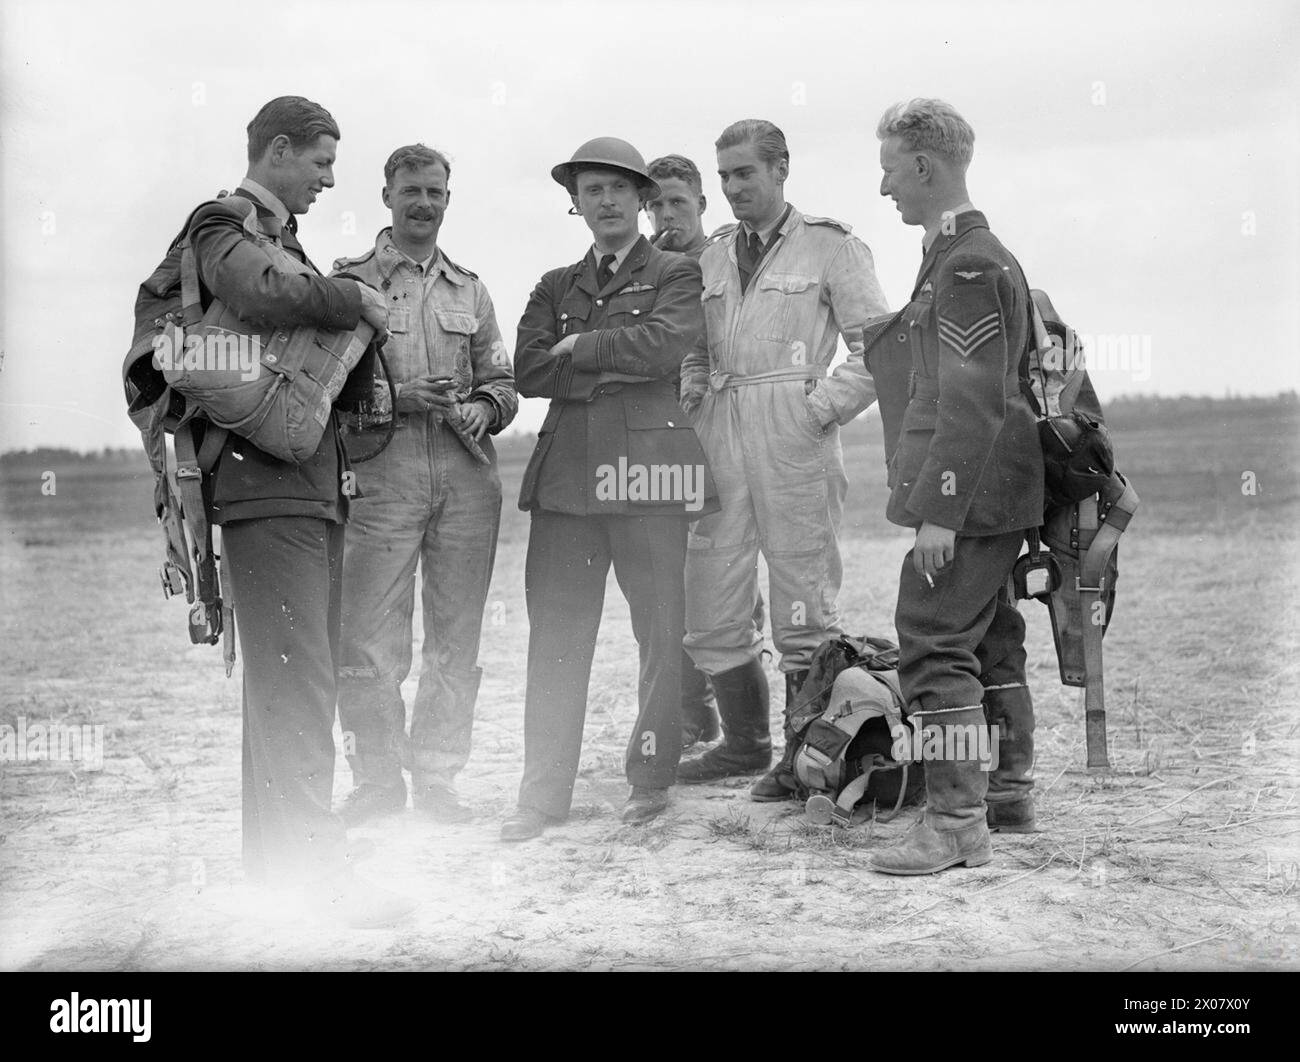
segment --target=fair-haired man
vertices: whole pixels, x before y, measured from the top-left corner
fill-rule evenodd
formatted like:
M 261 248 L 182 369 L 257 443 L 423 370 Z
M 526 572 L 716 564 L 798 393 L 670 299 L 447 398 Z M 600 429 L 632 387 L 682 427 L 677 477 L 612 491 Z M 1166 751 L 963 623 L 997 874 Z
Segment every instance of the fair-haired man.
M 578 263 L 546 272 L 533 291 L 519 327 L 515 366 L 520 394 L 551 399 L 521 489 L 519 507 L 532 512 L 524 581 L 530 625 L 525 713 L 525 764 L 516 811 L 502 824 L 501 839 L 515 842 L 536 836 L 568 815 L 578 767 L 590 672 L 610 564 L 628 601 L 639 652 L 638 715 L 627 748 L 625 767 L 631 791 L 621 819 L 628 824 L 644 823 L 664 811 L 681 751 L 680 701 L 687 521 L 717 505 L 698 438 L 677 409 L 676 384 L 683 358 L 702 332 L 699 265 L 688 256 L 658 251 L 638 231 L 639 210 L 658 192 L 638 151 L 624 140 L 602 136 L 586 143 L 551 171 L 592 233 L 593 245 Z
M 348 464 L 332 411 L 315 455 L 297 465 L 270 456 L 232 430 L 223 444 L 210 484 L 211 520 L 221 526 L 243 661 L 243 852 L 245 869 L 253 881 L 303 884 L 310 902 L 357 927 L 390 923 L 411 909 L 409 902 L 352 878 L 346 858 L 344 825 L 331 811 L 338 632 Z M 389 318 L 381 294 L 354 280 L 326 279 L 314 269 L 297 239 L 297 216 L 306 213 L 324 189 L 331 187 L 339 128 L 327 110 L 301 97 L 281 97 L 267 103 L 248 125 L 248 171 L 234 195 L 254 203 L 256 236 L 249 232 L 254 221 L 226 199 L 197 212 L 189 230 L 205 310 L 214 298 L 267 331 L 306 324 L 333 329 L 355 328 L 362 318 L 382 332 Z M 350 384 L 339 404 L 357 393 Z
M 688 546 L 687 650 L 715 687 L 724 736 L 722 743 L 679 766 L 678 781 L 697 782 L 767 769 L 771 762 L 767 681 L 759 660 L 762 641 L 754 620 L 758 552 L 763 551 L 770 577 L 768 600 L 774 641 L 786 681 L 786 710 L 793 705 L 816 647 L 840 631 L 836 599 L 842 575 L 837 536 L 847 486 L 838 430 L 869 405 L 876 394 L 862 361 L 862 325 L 886 309 L 869 250 L 842 222 L 803 214 L 784 201 L 790 156 L 782 130 L 766 120 L 748 119 L 729 125 L 716 141 L 718 174 L 737 223 L 709 245 L 701 256 L 707 336 L 682 365 L 682 404 L 692 418 L 714 471 L 722 509 L 694 525 Z M 785 758 L 751 790 L 755 800 L 779 800 L 792 796 L 796 785 Z M 849 347 L 848 361 L 827 373 L 841 336 Z
M 974 132 L 958 111 L 939 99 L 915 99 L 886 110 L 877 128 L 883 174 L 879 193 L 893 200 L 905 224 L 922 227 L 924 255 L 912 295 L 896 326 L 874 331 L 866 356 L 879 392 L 891 492 L 886 513 L 892 522 L 915 530 L 915 543 L 902 564 L 896 618 L 900 649 L 899 675 L 907 713 L 915 728 L 935 735 L 945 757 L 926 761 L 927 804 L 922 816 L 903 839 L 871 857 L 871 869 L 897 875 L 929 874 L 957 865 L 977 866 L 991 859 L 990 828 L 1021 832 L 1033 830 L 1031 781 L 1033 712 L 1025 679 L 1024 622 L 1005 591 L 1027 529 L 1039 526 L 1043 511 L 1043 462 L 1033 413 L 1019 386 L 1019 365 L 1030 332 L 1029 290 L 1019 266 L 971 203 L 965 176 L 973 154 Z M 1000 728 L 999 761 L 991 777 L 972 746 L 954 739 L 986 723 Z
M 451 199 L 449 159 L 421 143 L 397 148 L 386 161 L 381 197 L 392 218 L 364 255 L 336 260 L 334 271 L 356 276 L 388 296 L 390 338 L 383 350 L 397 393 L 394 433 L 382 456 L 359 467 L 361 494 L 355 501 L 345 552 L 339 707 L 340 725 L 353 739 L 349 757 L 355 785 L 341 812 L 348 826 L 406 806 L 403 761 L 411 773 L 414 810 L 441 822 L 463 822 L 472 814 L 455 793 L 452 781 L 468 760 L 475 703 L 482 673 L 477 661 L 483 612 L 495 557 L 502 491 L 490 438 L 509 423 L 518 409 L 512 370 L 487 289 L 475 274 L 449 259 L 437 240 Z M 412 665 L 412 632 L 417 563 L 420 570 L 424 638 L 420 679 L 411 714 L 410 741 L 405 740 L 405 708 L 400 688 Z M 488 465 L 471 455 L 447 421 L 452 417 L 480 440 Z
M 694 162 L 682 155 L 672 154 L 651 160 L 647 171 L 659 187 L 659 194 L 647 201 L 645 209 L 654 223 L 653 245 L 661 249 L 685 253 L 697 259 L 707 243 L 702 224 L 702 217 L 707 207 L 707 200 L 702 191 L 702 176 Z

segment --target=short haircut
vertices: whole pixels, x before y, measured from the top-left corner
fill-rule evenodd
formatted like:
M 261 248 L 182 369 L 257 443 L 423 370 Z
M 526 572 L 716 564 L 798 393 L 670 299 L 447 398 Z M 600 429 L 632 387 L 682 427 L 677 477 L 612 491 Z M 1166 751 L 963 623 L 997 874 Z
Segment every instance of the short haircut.
M 759 158 L 770 166 L 780 160 L 789 161 L 789 153 L 784 134 L 775 124 L 763 119 L 744 119 L 729 125 L 715 141 L 715 149 L 719 151 L 742 144 L 752 142 Z
M 908 151 L 928 152 L 942 157 L 964 169 L 971 163 L 975 136 L 971 126 L 951 105 L 940 99 L 915 98 L 905 103 L 900 102 L 886 110 L 877 127 L 876 134 L 881 141 L 893 136 L 900 137 Z
M 273 99 L 262 107 L 247 127 L 248 141 L 248 158 L 250 163 L 258 162 L 273 140 L 280 135 L 286 135 L 296 155 L 315 144 L 321 135 L 327 135 L 338 141 L 341 137 L 337 123 L 329 112 L 318 104 L 298 96 L 284 96 Z
M 689 158 L 676 154 L 671 154 L 653 160 L 648 167 L 649 176 L 657 182 L 672 178 L 681 179 L 697 195 L 702 195 L 702 176 L 696 165 Z
M 432 149 L 421 143 L 398 147 L 389 157 L 384 167 L 385 183 L 390 186 L 397 171 L 403 168 L 420 168 L 435 164 L 442 164 L 449 182 L 451 168 L 449 160 L 442 152 Z

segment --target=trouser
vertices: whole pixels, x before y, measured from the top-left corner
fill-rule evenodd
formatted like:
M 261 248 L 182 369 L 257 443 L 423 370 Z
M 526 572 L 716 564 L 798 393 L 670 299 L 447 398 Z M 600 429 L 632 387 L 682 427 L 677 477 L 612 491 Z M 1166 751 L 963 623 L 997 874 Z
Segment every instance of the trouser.
M 843 573 L 837 539 L 847 485 L 837 425 L 822 431 L 812 421 L 801 379 L 728 388 L 706 394 L 694 421 L 719 493 L 720 510 L 699 519 L 690 530 L 687 558 L 687 649 L 701 670 L 713 675 L 742 665 L 761 651 L 761 636 L 752 616 L 757 596 L 757 560 L 760 548 L 769 568 L 769 606 L 773 640 L 784 672 L 806 669 L 815 650 L 827 639 L 842 633 L 836 601 Z
M 980 706 L 986 685 L 1025 683 L 1024 621 L 1006 595 L 1006 583 L 1024 540 L 1023 530 L 1004 534 L 978 537 L 956 536 L 953 560 L 935 577 L 933 590 L 913 566 L 913 552 L 909 550 L 902 564 L 895 621 L 899 640 L 899 679 L 908 713 Z
M 411 418 L 381 455 L 357 467 L 362 496 L 354 501 L 347 536 L 343 576 L 342 665 L 339 671 L 339 716 L 355 784 L 399 785 L 404 761 L 420 783 L 449 784 L 469 759 L 474 708 L 482 670 L 476 667 L 484 607 L 495 557 L 501 506 L 501 489 L 496 467 L 476 463 L 447 427 L 429 418 Z M 400 687 L 412 669 L 412 633 L 417 561 L 420 568 L 424 636 L 419 683 L 412 708 L 410 742 L 405 741 L 406 713 Z M 491 440 L 482 440 L 484 451 L 493 457 Z
M 525 576 L 530 629 L 525 707 L 525 764 L 518 803 L 560 819 L 569 813 L 578 766 L 591 668 L 610 564 L 627 601 L 639 653 L 638 713 L 624 759 L 629 784 L 664 789 L 673 783 L 680 754 L 681 649 L 684 621 L 683 572 L 687 518 L 673 515 L 573 515 L 537 510 L 532 515 Z
M 331 811 L 335 751 L 333 735 L 344 525 L 308 517 L 273 517 L 232 522 L 222 527 L 222 540 L 229 566 L 243 666 L 243 860 L 246 873 L 253 881 L 289 881 L 315 878 L 338 871 L 343 865 L 344 825 Z

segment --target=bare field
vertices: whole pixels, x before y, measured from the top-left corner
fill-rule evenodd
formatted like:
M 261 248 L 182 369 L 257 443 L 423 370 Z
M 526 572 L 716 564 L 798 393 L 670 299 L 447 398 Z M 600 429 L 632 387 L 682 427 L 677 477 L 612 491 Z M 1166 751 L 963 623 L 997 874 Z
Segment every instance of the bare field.
M 41 469 L 9 466 L 0 479 L 1 723 L 103 724 L 103 770 L 53 763 L 0 763 L 0 967 L 8 969 L 1293 969 L 1300 965 L 1300 806 L 1296 763 L 1300 747 L 1300 588 L 1296 411 L 1227 409 L 1219 416 L 1116 426 L 1120 455 L 1144 502 L 1121 548 L 1120 604 L 1106 643 L 1113 772 L 1094 776 L 1084 768 L 1081 692 L 1059 686 L 1045 609 L 1029 602 L 1031 684 L 1036 698 L 1039 834 L 996 837 L 993 864 L 922 879 L 891 879 L 866 872 L 865 851 L 905 831 L 912 818 L 833 831 L 804 825 L 799 806 L 752 804 L 745 782 L 676 788 L 670 812 L 647 828 L 621 827 L 622 751 L 635 711 L 635 652 L 624 603 L 611 579 L 595 663 L 581 774 L 571 822 L 521 846 L 499 845 L 496 827 L 512 805 L 521 770 L 523 665 L 528 633 L 521 576 L 528 521 L 514 506 L 527 440 L 503 446 L 504 520 L 480 663 L 486 668 L 471 759 L 460 786 L 478 814 L 467 826 L 431 826 L 403 813 L 360 831 L 377 849 L 361 872 L 424 901 L 410 924 L 363 934 L 321 927 L 292 910 L 258 911 L 239 874 L 239 678 L 225 679 L 217 650 L 187 644 L 183 605 L 162 600 L 156 575 L 160 536 L 151 518 L 145 460 L 56 467 L 56 494 L 41 494 Z M 846 630 L 890 634 L 898 566 L 910 536 L 886 523 L 878 421 L 864 417 L 843 434 L 853 482 L 844 536 Z M 340 754 L 336 797 L 351 784 Z M 1243 472 L 1254 473 L 1259 492 L 1242 494 Z M 770 668 L 776 733 L 779 676 Z

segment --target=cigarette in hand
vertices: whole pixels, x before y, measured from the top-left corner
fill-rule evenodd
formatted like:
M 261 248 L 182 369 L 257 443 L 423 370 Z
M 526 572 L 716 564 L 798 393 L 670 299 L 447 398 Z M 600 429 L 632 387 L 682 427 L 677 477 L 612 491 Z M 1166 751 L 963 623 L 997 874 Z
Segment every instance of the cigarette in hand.
M 935 584 L 933 579 L 931 575 L 927 572 L 928 573 L 923 573 L 926 581 L 931 589 L 935 589 Z

